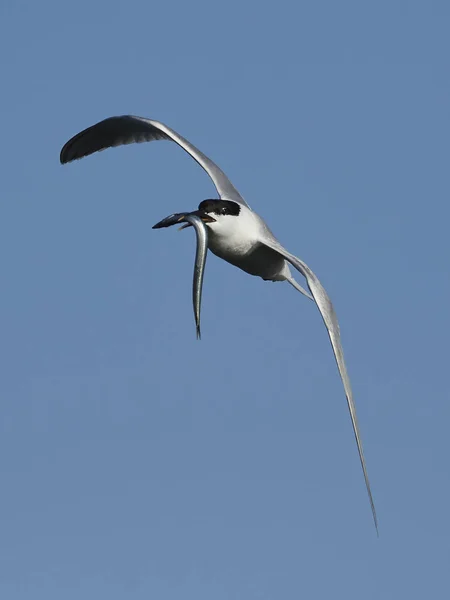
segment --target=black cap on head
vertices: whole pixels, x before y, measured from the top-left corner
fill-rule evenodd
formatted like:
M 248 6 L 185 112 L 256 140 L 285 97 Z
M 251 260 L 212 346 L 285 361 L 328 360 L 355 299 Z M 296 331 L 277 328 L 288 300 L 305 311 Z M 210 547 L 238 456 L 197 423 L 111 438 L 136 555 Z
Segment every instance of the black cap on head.
M 227 215 L 238 216 L 241 210 L 241 206 L 237 203 L 233 201 L 228 200 L 216 199 L 209 199 L 202 201 L 199 205 L 199 209 L 207 213 L 212 213 L 218 215 Z

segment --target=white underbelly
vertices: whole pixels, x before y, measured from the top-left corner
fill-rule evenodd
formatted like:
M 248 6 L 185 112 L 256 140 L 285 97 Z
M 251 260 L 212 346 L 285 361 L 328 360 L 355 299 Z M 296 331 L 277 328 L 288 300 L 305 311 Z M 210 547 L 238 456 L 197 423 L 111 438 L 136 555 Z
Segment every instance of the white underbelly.
M 239 246 L 228 243 L 222 243 L 224 240 L 217 240 L 214 236 L 210 236 L 208 245 L 210 250 L 217 256 L 248 273 L 269 280 L 283 280 L 287 268 L 284 258 L 274 251 L 259 243 L 248 244 Z

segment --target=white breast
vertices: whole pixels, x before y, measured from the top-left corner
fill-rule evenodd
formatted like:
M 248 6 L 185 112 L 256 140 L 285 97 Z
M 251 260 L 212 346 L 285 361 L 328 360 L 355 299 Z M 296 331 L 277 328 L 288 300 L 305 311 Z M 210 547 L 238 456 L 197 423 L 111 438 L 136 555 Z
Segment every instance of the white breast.
M 270 280 L 284 280 L 289 273 L 289 269 L 283 257 L 260 243 L 267 234 L 264 225 L 258 216 L 246 207 L 242 206 L 239 216 L 223 215 L 214 216 L 216 221 L 208 224 L 209 239 L 208 244 L 210 250 L 219 257 L 250 274 Z
M 254 248 L 261 236 L 261 225 L 256 215 L 245 206 L 241 206 L 241 210 L 239 216 L 225 215 L 213 215 L 216 221 L 208 224 L 209 236 L 209 248 L 217 255 L 226 260 L 232 257 L 236 258 L 248 253 Z

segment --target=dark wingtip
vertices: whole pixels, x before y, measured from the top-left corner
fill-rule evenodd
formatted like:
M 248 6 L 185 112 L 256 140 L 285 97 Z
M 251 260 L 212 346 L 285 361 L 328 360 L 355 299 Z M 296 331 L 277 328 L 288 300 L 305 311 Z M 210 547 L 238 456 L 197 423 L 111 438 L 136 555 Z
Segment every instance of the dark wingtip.
M 60 164 L 66 164 L 84 156 L 84 155 L 81 156 L 73 155 L 72 148 L 73 142 L 79 138 L 80 134 L 78 134 L 71 138 L 62 148 L 60 152 Z
M 111 133 L 110 126 L 120 120 L 131 118 L 127 115 L 119 116 L 109 117 L 81 131 L 66 142 L 60 153 L 60 163 L 65 164 L 84 157 L 109 147 L 109 140 L 107 135 Z M 86 148 L 86 141 L 89 142 Z M 91 134 L 95 134 L 93 137 Z M 80 141 L 82 142 L 80 146 Z
M 96 126 L 92 126 L 79 133 L 74 136 L 67 141 L 62 148 L 60 154 L 60 164 L 66 164 L 75 160 L 81 158 L 87 154 L 83 153 L 78 153 L 74 152 L 73 147 L 76 142 L 89 131 L 90 131 Z
M 62 148 L 60 152 L 60 157 L 59 155 L 60 162 L 61 164 L 65 164 L 68 162 L 69 162 L 66 155 L 67 153 L 67 146 L 69 142 L 66 142 Z
M 62 164 L 63 165 L 68 163 L 69 162 L 70 162 L 66 157 L 64 152 L 65 148 L 65 146 L 64 146 L 60 153 L 60 164 Z

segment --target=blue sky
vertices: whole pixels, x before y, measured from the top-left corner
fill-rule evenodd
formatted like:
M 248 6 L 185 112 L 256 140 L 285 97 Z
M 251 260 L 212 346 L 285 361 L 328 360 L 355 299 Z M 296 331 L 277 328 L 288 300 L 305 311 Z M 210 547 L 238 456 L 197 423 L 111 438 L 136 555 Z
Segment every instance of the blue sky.
M 228 2 L 40 2 L 3 0 L 0 6 L 0 46 L 2 61 L 2 107 L 0 257 L 0 356 L 2 367 L 0 382 L 0 595 L 8 600 L 137 599 L 178 600 L 308 598 L 382 599 L 446 597 L 448 590 L 450 480 L 448 355 L 450 282 L 448 263 L 450 95 L 448 26 L 450 10 L 447 2 Z M 321 279 L 337 308 L 380 525 L 380 539 L 376 538 L 344 396 L 324 326 L 315 307 L 286 284 L 271 284 L 250 276 L 209 255 L 205 279 L 202 342 L 196 342 L 191 300 L 194 232 L 152 231 L 151 225 L 170 213 L 192 209 L 215 192 L 206 174 L 175 145 L 160 143 L 111 150 L 64 167 L 59 165 L 59 149 L 73 134 L 105 117 L 126 112 L 166 122 L 214 159 L 289 250 L 304 259 Z

